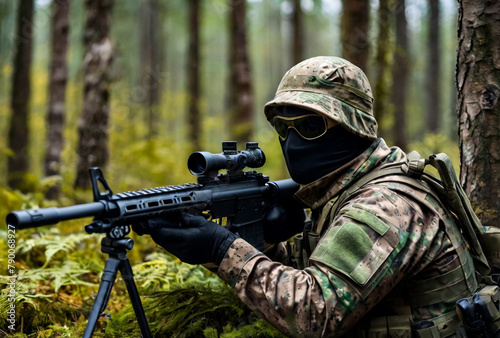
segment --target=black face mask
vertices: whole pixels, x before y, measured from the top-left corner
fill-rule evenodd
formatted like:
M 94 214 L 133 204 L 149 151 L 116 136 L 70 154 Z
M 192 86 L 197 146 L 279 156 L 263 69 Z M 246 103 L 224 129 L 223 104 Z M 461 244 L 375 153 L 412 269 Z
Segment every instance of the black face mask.
M 341 124 L 329 129 L 325 135 L 313 140 L 304 140 L 294 129 L 289 129 L 287 138 L 284 141 L 280 139 L 281 146 L 290 175 L 293 180 L 300 184 L 308 184 L 332 172 L 353 159 L 358 156 L 368 148 L 372 142 L 362 138 L 344 129 Z

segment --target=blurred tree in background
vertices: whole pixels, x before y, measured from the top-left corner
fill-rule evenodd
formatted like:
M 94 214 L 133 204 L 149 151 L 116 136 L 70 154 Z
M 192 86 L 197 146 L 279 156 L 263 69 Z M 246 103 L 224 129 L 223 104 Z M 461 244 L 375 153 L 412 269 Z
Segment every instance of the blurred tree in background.
M 34 0 L 28 0 L 19 2 L 16 24 L 16 28 L 13 45 L 14 51 L 14 56 L 13 61 L 14 69 L 12 77 L 11 107 L 12 113 L 10 119 L 8 138 L 8 146 L 10 151 L 8 154 L 8 171 L 7 173 L 9 186 L 15 189 L 25 191 L 29 188 L 25 185 L 25 177 L 29 170 L 28 145 L 29 141 L 30 129 L 28 125 L 29 113 L 29 100 L 31 92 L 30 72 L 32 60 L 33 28 Z
M 229 117 L 229 124 L 232 138 L 240 143 L 249 141 L 252 136 L 254 128 L 253 110 L 254 102 L 252 76 L 248 49 L 247 16 L 246 1 L 236 0 L 229 0 L 229 33 L 230 37 L 229 50 L 229 64 L 230 72 L 228 88 L 229 88 L 229 95 L 228 108 L 230 112 Z
M 410 54 L 408 38 L 408 28 L 406 14 L 406 0 L 395 0 L 395 32 L 396 38 L 394 54 L 394 63 L 392 71 L 392 100 L 394 107 L 394 140 L 396 145 L 407 151 L 408 145 L 407 123 L 408 117 L 407 104 L 409 77 L 411 71 L 410 66 Z
M 44 165 L 44 172 L 46 177 L 54 176 L 60 178 L 61 170 L 61 159 L 64 143 L 64 126 L 66 111 L 66 89 L 68 77 L 67 62 L 68 46 L 69 24 L 69 2 L 60 3 L 52 2 L 51 41 L 51 55 L 49 93 L 49 97 L 47 117 L 47 144 Z M 48 199 L 57 199 L 60 193 L 60 179 L 48 188 L 45 194 Z
M 342 0 L 341 38 L 342 46 L 342 57 L 350 61 L 359 67 L 365 72 L 367 71 L 367 67 L 369 52 L 369 39 L 368 34 L 369 24 L 370 4 L 370 0 Z
M 200 0 L 189 0 L 189 18 L 188 22 L 189 26 L 189 40 L 188 61 L 186 70 L 188 75 L 188 116 L 189 134 L 192 138 L 191 142 L 193 145 L 193 151 L 201 149 L 201 134 L 202 130 L 201 126 L 200 101 L 200 44 Z
M 438 133 L 439 116 L 441 115 L 440 106 L 441 87 L 440 80 L 441 63 L 440 52 L 440 22 L 439 1 L 435 0 L 428 0 L 429 15 L 428 26 L 428 52 L 427 73 L 428 71 L 427 80 L 427 131 L 431 133 Z
M 391 27 L 394 20 L 392 11 L 394 8 L 394 0 L 379 0 L 379 5 L 376 16 L 376 27 L 378 30 L 376 43 L 373 76 L 374 113 L 379 125 L 379 136 L 384 137 L 388 136 L 389 123 L 387 120 L 389 115 L 391 69 L 393 44 L 391 37 Z
M 161 57 L 160 56 L 161 41 L 159 15 L 159 5 L 158 0 L 140 0 L 141 7 L 140 34 L 140 63 L 141 79 L 145 90 L 144 105 L 147 112 L 147 118 L 148 128 L 147 137 L 152 138 L 158 135 L 158 124 L 159 120 L 158 116 L 160 97 L 160 84 L 156 78 L 157 70 L 160 64 Z
M 109 162 L 109 147 L 108 143 L 109 135 L 108 125 L 110 120 L 111 70 L 111 63 L 113 59 L 113 46 L 110 35 L 111 19 L 114 0 L 86 0 L 86 21 L 84 35 L 85 54 L 83 61 L 83 105 L 78 124 L 78 133 L 79 137 L 77 150 L 78 158 L 76 177 L 74 187 L 83 189 L 91 187 L 88 177 L 88 168 L 93 167 L 103 167 Z
M 303 13 L 301 5 L 301 0 L 293 0 L 292 28 L 293 40 L 293 46 L 292 50 L 293 56 L 293 64 L 297 64 L 303 60 L 304 49 L 303 22 Z

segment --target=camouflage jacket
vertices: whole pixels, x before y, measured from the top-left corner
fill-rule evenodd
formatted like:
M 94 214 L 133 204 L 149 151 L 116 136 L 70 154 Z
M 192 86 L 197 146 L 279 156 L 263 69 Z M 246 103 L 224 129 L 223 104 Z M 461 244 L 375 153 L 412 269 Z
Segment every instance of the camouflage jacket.
M 299 270 L 270 259 L 242 239 L 237 239 L 229 249 L 218 270 L 218 275 L 233 287 L 245 304 L 288 336 L 350 336 L 356 323 L 356 329 L 370 324 L 370 319 L 375 317 L 403 315 L 408 317 L 414 328 L 430 319 L 441 318 L 454 313 L 456 300 L 466 296 L 477 286 L 473 270 L 471 257 L 466 248 L 466 244 L 454 223 L 434 199 L 424 192 L 398 182 L 395 176 L 367 184 L 341 204 L 336 216 L 326 230 L 311 256 L 305 269 Z M 334 172 L 300 189 L 296 196 L 310 206 L 314 214 L 321 216 L 325 204 L 334 198 L 345 188 L 382 164 L 400 161 L 406 156 L 399 148 L 388 148 L 382 139 L 377 139 L 366 152 Z M 437 327 L 442 322 L 438 320 L 431 324 Z

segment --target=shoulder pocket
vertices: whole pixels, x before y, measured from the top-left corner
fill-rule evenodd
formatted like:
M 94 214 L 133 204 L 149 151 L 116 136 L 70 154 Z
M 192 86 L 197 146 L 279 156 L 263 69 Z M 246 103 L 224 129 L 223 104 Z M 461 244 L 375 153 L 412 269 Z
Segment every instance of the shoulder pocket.
M 360 286 L 364 286 L 384 264 L 399 243 L 398 230 L 389 225 L 372 211 L 358 204 L 354 204 L 350 207 L 340 211 L 339 216 L 349 218 L 352 222 L 348 221 L 339 226 L 333 226 L 328 229 L 311 256 L 311 261 L 319 262 L 346 276 Z

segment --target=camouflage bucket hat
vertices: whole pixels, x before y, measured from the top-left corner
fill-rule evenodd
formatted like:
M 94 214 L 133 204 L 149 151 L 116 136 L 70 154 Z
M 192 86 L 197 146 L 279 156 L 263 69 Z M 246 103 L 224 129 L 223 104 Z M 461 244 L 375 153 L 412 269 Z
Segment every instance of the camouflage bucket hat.
M 266 117 L 271 124 L 275 113 L 273 107 L 287 105 L 296 106 L 313 111 L 337 122 L 349 131 L 366 139 L 373 140 L 377 139 L 377 123 L 373 115 L 373 97 L 368 79 L 361 69 L 344 59 L 338 57 L 320 56 L 305 60 L 290 69 L 281 80 L 276 93 L 274 99 L 266 104 L 264 110 Z

